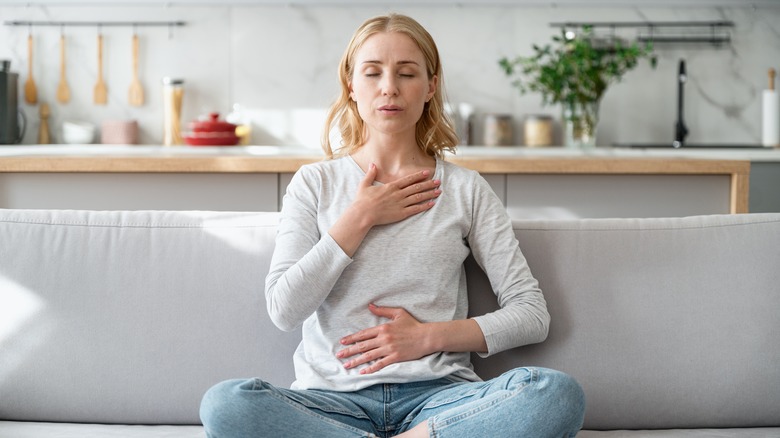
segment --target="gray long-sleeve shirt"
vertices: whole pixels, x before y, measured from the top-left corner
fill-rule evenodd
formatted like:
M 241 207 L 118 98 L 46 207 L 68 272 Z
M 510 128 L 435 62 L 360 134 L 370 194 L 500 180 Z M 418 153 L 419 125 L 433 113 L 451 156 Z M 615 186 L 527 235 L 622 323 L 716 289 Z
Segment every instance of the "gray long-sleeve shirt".
M 265 292 L 269 315 L 277 327 L 289 331 L 302 325 L 302 340 L 294 356 L 296 379 L 292 388 L 353 391 L 378 383 L 399 383 L 434 379 L 446 376 L 457 380 L 476 381 L 480 378 L 473 372 L 469 353 L 438 352 L 416 360 L 393 364 L 373 374 L 359 375 L 360 367 L 347 370 L 335 355 L 342 347 L 338 341 L 345 336 L 388 321 L 369 312 L 367 304 L 404 308 L 421 322 L 447 321 L 467 318 L 468 307 L 464 262 L 470 251 L 488 276 L 501 309 L 475 318 L 485 337 L 489 355 L 518 346 L 543 341 L 547 335 L 549 316 L 543 296 L 521 252 L 505 208 L 480 174 L 437 159 L 434 179 L 440 179 L 442 192 L 432 209 L 397 223 L 373 227 L 351 259 L 327 232 L 352 201 L 365 174 L 350 156 L 303 166 L 295 175 L 287 189 Z

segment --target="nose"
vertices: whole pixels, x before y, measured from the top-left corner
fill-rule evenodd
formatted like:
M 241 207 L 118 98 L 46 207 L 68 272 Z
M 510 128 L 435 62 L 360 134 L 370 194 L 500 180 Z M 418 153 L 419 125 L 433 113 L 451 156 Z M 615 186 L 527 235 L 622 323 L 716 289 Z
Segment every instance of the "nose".
M 381 83 L 381 91 L 383 95 L 388 96 L 394 96 L 398 94 L 397 79 L 392 75 L 383 75 L 383 79 Z

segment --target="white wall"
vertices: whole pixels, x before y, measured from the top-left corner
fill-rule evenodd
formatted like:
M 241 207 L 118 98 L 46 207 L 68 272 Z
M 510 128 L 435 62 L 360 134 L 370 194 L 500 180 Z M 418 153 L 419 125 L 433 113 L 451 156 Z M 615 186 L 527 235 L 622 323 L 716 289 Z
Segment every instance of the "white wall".
M 97 73 L 96 27 L 67 27 L 67 76 L 73 100 L 63 106 L 54 99 L 59 78 L 59 27 L 32 27 L 35 42 L 33 72 L 41 101 L 49 102 L 53 111 L 50 121 L 57 141 L 62 120 L 71 119 L 99 123 L 113 119 L 137 119 L 141 126 L 141 143 L 158 144 L 162 141 L 161 77 L 170 75 L 186 79 L 184 121 L 211 111 L 228 112 L 234 103 L 241 103 L 253 117 L 254 144 L 302 144 L 317 148 L 323 113 L 337 92 L 336 66 L 352 32 L 365 18 L 389 11 L 389 7 L 349 6 L 245 5 L 42 6 L 34 4 L 27 6 L 0 6 L 0 20 L 71 21 L 187 21 L 182 28 L 138 27 L 141 43 L 141 78 L 146 90 L 146 105 L 137 109 L 126 104 L 132 69 L 130 45 L 133 28 L 104 26 L 104 75 L 109 91 L 108 106 L 93 105 L 92 95 Z M 676 109 L 676 72 L 678 58 L 687 59 L 689 78 L 686 88 L 686 121 L 690 130 L 689 142 L 760 142 L 761 92 L 767 85 L 767 69 L 772 66 L 780 71 L 780 6 L 710 7 L 625 7 L 429 5 L 424 7 L 400 6 L 394 10 L 410 14 L 425 26 L 438 42 L 445 69 L 445 83 L 451 103 L 472 102 L 480 112 L 512 113 L 518 125 L 526 113 L 549 113 L 559 118 L 559 108 L 541 107 L 539 95 L 520 96 L 499 69 L 496 60 L 505 55 L 530 54 L 532 43 L 546 43 L 558 30 L 549 26 L 549 22 L 576 21 L 624 21 L 733 20 L 732 43 L 724 48 L 680 44 L 657 46 L 659 64 L 654 71 L 644 63 L 607 92 L 602 104 L 598 143 L 604 145 L 617 141 L 671 141 Z M 4 26 L 0 26 L 0 59 L 11 59 L 13 71 L 20 73 L 20 103 L 27 73 L 27 27 Z M 35 143 L 39 107 L 21 103 L 31 122 L 24 143 Z

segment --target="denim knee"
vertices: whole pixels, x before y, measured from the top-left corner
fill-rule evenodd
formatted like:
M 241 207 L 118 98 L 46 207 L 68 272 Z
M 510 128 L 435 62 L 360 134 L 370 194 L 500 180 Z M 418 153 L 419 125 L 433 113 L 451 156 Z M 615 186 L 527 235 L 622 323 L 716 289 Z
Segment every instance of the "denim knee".
M 217 433 L 236 420 L 241 421 L 234 417 L 242 415 L 240 409 L 236 409 L 236 400 L 241 387 L 249 383 L 247 380 L 236 379 L 221 382 L 210 388 L 203 396 L 200 407 L 200 418 L 203 425 L 209 436 L 213 433 Z
M 533 393 L 534 405 L 548 418 L 558 424 L 569 433 L 576 433 L 582 426 L 584 418 L 585 402 L 584 392 L 578 382 L 572 377 L 565 373 L 553 369 L 531 367 L 527 368 L 518 368 L 507 372 L 498 379 L 504 379 L 505 389 Z M 527 409 L 526 402 L 523 398 L 515 398 L 516 403 L 521 403 L 522 409 Z
M 565 373 L 559 371 L 547 369 L 539 369 L 540 375 L 540 384 L 553 394 L 552 402 L 555 406 L 555 410 L 560 414 L 562 423 L 569 425 L 572 430 L 579 430 L 583 425 L 585 409 L 585 395 L 583 390 L 579 383 L 571 376 Z

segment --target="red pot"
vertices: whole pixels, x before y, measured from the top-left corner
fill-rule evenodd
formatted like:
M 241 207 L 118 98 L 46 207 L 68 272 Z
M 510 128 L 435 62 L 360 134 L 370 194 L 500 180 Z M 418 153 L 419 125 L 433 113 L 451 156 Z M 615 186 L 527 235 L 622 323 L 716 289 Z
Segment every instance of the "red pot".
M 189 126 L 192 132 L 235 132 L 237 125 L 221 120 L 219 120 L 219 113 L 215 112 L 209 113 L 209 120 L 192 121 Z
M 237 125 L 219 120 L 219 113 L 215 112 L 209 114 L 209 120 L 194 121 L 189 124 L 191 132 L 184 133 L 184 139 L 187 144 L 195 146 L 229 146 L 238 144 L 240 140 L 235 131 Z

